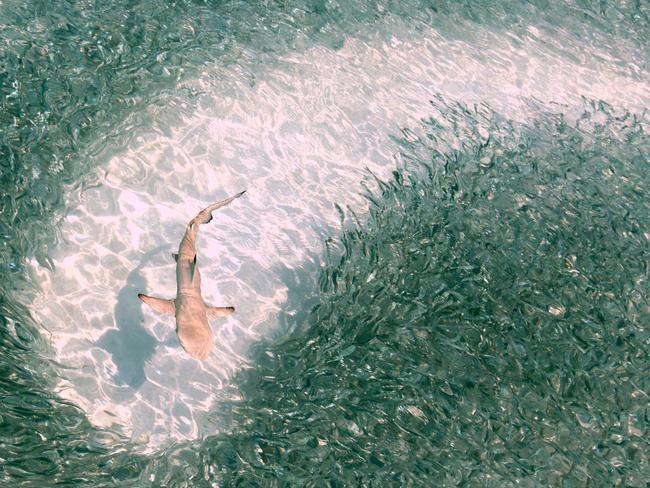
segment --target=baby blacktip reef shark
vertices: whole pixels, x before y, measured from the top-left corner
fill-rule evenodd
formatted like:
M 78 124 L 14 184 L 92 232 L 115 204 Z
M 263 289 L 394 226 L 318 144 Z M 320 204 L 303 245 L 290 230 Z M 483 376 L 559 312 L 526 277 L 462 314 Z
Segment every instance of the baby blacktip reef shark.
M 227 316 L 234 312 L 234 307 L 214 307 L 206 305 L 201 296 L 200 275 L 196 259 L 196 239 L 200 225 L 211 221 L 213 211 L 228 204 L 245 193 L 245 190 L 235 195 L 213 204 L 200 211 L 189 223 L 184 236 L 179 246 L 178 253 L 173 255 L 176 261 L 177 289 L 177 295 L 175 299 L 161 299 L 138 293 L 139 298 L 153 309 L 163 313 L 176 315 L 176 331 L 182 346 L 189 355 L 196 359 L 202 360 L 207 358 L 213 347 L 213 335 L 207 320 L 222 316 Z

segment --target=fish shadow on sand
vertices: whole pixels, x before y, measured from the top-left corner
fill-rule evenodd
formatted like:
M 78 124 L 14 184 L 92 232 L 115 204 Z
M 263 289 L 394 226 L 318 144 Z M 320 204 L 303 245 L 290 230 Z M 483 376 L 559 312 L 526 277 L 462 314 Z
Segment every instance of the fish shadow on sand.
M 138 297 L 138 293 L 146 288 L 146 282 L 141 273 L 142 268 L 152 255 L 170 246 L 160 246 L 145 254 L 136 268 L 128 274 L 126 285 L 119 291 L 114 312 L 115 323 L 118 328 L 109 330 L 97 341 L 96 345 L 111 354 L 112 359 L 118 370 L 114 378 L 117 385 L 126 385 L 137 390 L 146 380 L 145 365 L 153 356 L 159 341 L 148 332 L 143 326 L 144 316 L 142 310 L 142 304 Z

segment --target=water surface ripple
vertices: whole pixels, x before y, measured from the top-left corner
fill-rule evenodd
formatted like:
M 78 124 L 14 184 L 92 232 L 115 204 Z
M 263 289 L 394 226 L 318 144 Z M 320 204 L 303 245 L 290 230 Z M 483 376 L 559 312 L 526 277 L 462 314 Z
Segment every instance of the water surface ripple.
M 4 0 L 0 8 L 0 486 L 644 486 L 650 477 L 648 433 L 648 259 L 650 234 L 648 182 L 648 8 L 644 3 L 513 2 L 338 1 L 64 1 L 55 3 Z M 169 321 L 141 307 L 135 293 L 174 294 L 172 252 L 189 217 L 208 202 L 244 188 L 250 192 L 201 231 L 199 250 L 207 301 L 237 306 L 237 314 L 215 324 L 216 353 L 201 365 L 182 354 Z

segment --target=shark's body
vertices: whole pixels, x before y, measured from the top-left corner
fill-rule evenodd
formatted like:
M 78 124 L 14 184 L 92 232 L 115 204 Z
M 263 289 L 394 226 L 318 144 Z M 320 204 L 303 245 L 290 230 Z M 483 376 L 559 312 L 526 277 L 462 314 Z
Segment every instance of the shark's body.
M 212 211 L 228 204 L 242 195 L 245 191 L 211 205 L 202 210 L 189 223 L 184 236 L 179 246 L 178 253 L 173 255 L 176 261 L 177 289 L 176 298 L 172 300 L 157 298 L 141 294 L 137 295 L 141 300 L 159 312 L 176 315 L 176 330 L 182 346 L 194 358 L 202 360 L 208 357 L 213 347 L 213 335 L 209 325 L 208 320 L 216 317 L 229 315 L 234 311 L 234 307 L 213 307 L 205 304 L 201 295 L 200 274 L 196 261 L 196 239 L 200 225 L 212 221 Z

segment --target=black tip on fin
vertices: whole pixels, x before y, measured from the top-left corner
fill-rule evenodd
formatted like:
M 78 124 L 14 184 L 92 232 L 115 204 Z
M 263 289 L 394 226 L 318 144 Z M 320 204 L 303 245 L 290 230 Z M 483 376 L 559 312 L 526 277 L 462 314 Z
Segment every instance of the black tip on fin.
M 193 281 L 194 278 L 194 274 L 196 267 L 196 259 L 197 261 L 196 254 L 195 253 L 193 261 L 190 263 L 189 268 L 190 276 Z
M 178 262 L 178 254 L 176 253 L 172 253 L 172 257 L 173 257 L 175 262 Z

